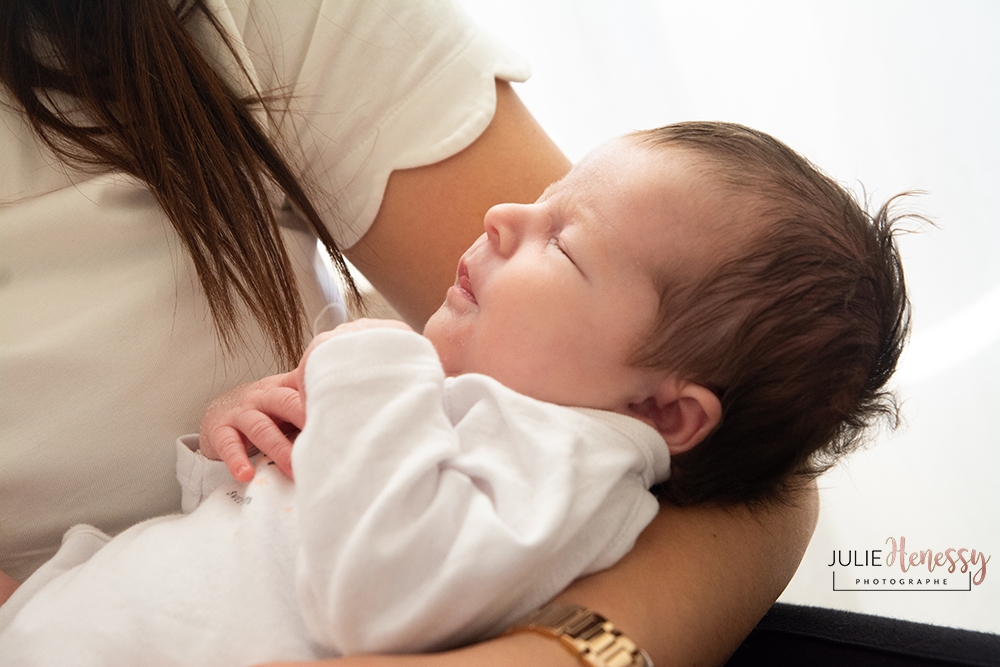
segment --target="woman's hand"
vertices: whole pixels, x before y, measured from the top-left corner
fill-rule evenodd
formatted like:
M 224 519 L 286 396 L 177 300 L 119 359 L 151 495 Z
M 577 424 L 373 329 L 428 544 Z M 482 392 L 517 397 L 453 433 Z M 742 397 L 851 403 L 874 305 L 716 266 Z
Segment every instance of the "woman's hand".
M 202 421 L 199 436 L 200 451 L 206 457 L 223 461 L 235 479 L 245 482 L 253 478 L 255 470 L 248 457 L 259 450 L 271 458 L 282 472 L 292 478 L 291 459 L 292 441 L 305 422 L 304 401 L 297 382 L 297 370 L 289 373 L 274 375 L 233 389 L 216 399 L 209 407 Z

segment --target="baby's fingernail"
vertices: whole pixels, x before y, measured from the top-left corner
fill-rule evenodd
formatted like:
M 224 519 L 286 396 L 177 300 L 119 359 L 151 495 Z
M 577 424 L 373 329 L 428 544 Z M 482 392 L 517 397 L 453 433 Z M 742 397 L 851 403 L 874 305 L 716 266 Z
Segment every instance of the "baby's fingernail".
M 237 470 L 237 477 L 242 478 L 249 474 L 252 469 L 250 465 L 246 464 L 242 464 Z

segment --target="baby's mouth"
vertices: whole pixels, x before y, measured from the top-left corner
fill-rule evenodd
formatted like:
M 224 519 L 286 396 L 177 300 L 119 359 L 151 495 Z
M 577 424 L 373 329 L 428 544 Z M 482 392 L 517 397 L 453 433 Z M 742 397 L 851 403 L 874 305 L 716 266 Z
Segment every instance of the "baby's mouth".
M 473 303 L 477 303 L 472 287 L 467 266 L 463 260 L 459 265 L 457 275 L 457 287 L 466 294 Z

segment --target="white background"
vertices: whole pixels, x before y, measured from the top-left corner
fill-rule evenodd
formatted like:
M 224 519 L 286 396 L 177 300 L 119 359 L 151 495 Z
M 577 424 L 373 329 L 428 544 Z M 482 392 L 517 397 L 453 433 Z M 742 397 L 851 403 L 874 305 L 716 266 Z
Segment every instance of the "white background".
M 1000 498 L 995 483 L 1000 473 L 1000 395 L 995 380 L 1000 370 L 1000 42 L 1000 4 L 991 0 L 939 2 L 856 0 L 848 2 L 676 2 L 665 0 L 461 0 L 473 17 L 530 60 L 535 75 L 516 90 L 558 145 L 574 162 L 603 140 L 628 131 L 689 119 L 733 120 L 775 134 L 856 192 L 864 191 L 877 205 L 901 190 L 927 191 L 914 205 L 938 224 L 900 240 L 914 311 L 913 338 L 894 383 L 904 402 L 905 425 L 821 479 L 822 515 L 808 553 L 782 600 L 1000 633 Z M 905 537 L 908 549 L 976 548 L 991 556 L 985 581 L 970 592 L 832 592 L 830 564 L 833 550 L 885 549 L 889 537 Z

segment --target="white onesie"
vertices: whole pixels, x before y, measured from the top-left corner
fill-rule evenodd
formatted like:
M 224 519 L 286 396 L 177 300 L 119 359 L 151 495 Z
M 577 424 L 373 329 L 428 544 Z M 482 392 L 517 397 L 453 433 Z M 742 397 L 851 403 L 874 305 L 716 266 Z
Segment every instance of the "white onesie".
M 313 352 L 306 367 L 307 420 L 293 450 L 294 484 L 259 457 L 256 478 L 246 485 L 230 480 L 223 467 L 179 446 L 178 476 L 193 512 L 145 521 L 108 542 L 88 526 L 71 530 L 59 555 L 27 581 L 0 611 L 0 665 L 245 665 L 263 661 L 307 659 L 359 652 L 412 652 L 451 647 L 490 636 L 548 600 L 579 576 L 611 566 L 626 553 L 659 508 L 648 487 L 669 475 L 669 454 L 658 432 L 640 421 L 615 413 L 557 406 L 522 396 L 485 376 L 472 374 L 446 379 L 432 345 L 418 334 L 386 328 L 332 337 Z

